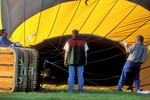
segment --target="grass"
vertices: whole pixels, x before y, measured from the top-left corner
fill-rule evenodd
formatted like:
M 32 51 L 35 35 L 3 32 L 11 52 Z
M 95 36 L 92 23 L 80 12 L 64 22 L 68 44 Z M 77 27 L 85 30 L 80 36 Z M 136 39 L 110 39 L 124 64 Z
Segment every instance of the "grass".
M 67 90 L 63 89 L 63 90 L 58 89 L 56 90 L 49 90 L 34 92 L 21 92 L 5 93 L 0 93 L 0 100 L 150 100 L 150 95 L 146 95 L 140 94 L 133 92 L 121 92 L 101 90 L 85 90 L 85 92 L 83 93 L 78 93 L 76 89 L 74 93 L 68 93 Z

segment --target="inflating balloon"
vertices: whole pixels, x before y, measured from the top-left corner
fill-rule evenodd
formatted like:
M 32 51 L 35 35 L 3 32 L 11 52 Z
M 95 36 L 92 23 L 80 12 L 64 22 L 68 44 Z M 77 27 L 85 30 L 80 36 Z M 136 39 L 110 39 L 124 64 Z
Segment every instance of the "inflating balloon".
M 8 30 L 10 40 L 14 42 L 18 42 L 24 46 L 31 47 L 37 49 L 40 54 L 40 67 L 43 67 L 44 61 L 48 61 L 47 66 L 50 66 L 52 76 L 55 76 L 56 79 L 61 79 L 66 81 L 67 76 L 67 72 L 61 70 L 66 68 L 63 65 L 63 51 L 62 49 L 66 41 L 70 36 L 72 29 L 78 29 L 81 36 L 86 40 L 88 44 L 90 49 L 88 53 L 88 65 L 85 69 L 85 74 L 86 84 L 99 85 L 116 85 L 120 76 L 122 68 L 126 59 L 127 55 L 122 44 L 124 40 L 130 43 L 128 44 L 133 44 L 134 42 L 135 36 L 141 34 L 145 37 L 144 43 L 148 48 L 150 50 L 149 44 L 150 44 L 150 0 L 1 0 L 1 17 L 2 27 Z M 145 62 L 141 68 L 141 87 L 143 88 L 150 89 L 150 83 L 149 79 L 150 71 L 150 52 L 148 50 L 147 58 Z

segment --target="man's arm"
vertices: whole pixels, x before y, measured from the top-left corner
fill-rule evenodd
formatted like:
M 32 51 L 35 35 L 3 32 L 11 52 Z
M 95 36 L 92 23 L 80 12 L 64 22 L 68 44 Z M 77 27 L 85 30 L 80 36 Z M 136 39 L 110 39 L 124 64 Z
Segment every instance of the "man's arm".
M 67 68 L 68 65 L 67 64 L 68 52 L 69 51 L 65 51 L 64 62 L 64 64 Z
M 84 46 L 85 50 L 85 67 L 87 64 L 87 52 L 89 49 L 87 43 L 85 43 L 85 48 Z
M 0 39 L 0 44 L 5 46 L 9 46 L 14 43 L 11 42 L 11 41 L 6 38 L 2 37 Z
M 65 50 L 64 61 L 64 65 L 67 67 L 68 66 L 67 61 L 68 55 L 68 51 L 69 47 L 67 41 L 63 49 Z
M 129 46 L 127 45 L 126 44 L 125 49 L 126 53 L 130 52 L 128 50 Z
M 123 42 L 124 44 L 126 53 L 127 53 L 129 52 L 128 48 L 129 48 L 128 44 L 129 46 L 129 43 L 125 41 Z
M 87 52 L 85 52 L 85 67 L 87 64 Z
M 6 46 L 6 44 L 3 37 L 0 37 L 0 44 L 4 46 Z

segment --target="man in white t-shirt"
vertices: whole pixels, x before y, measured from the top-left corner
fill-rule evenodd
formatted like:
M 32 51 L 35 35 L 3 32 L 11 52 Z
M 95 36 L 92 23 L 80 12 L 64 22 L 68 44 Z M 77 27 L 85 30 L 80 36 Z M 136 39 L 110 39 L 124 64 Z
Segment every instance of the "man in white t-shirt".
M 79 93 L 83 93 L 84 77 L 83 78 L 84 67 L 87 63 L 87 50 L 89 49 L 86 42 L 82 39 L 78 37 L 78 30 L 73 30 L 72 33 L 72 38 L 68 40 L 67 41 L 64 47 L 65 52 L 64 63 L 65 66 L 68 67 L 69 73 L 68 84 L 69 88 L 68 92 L 72 93 L 73 92 L 74 92 L 75 76 L 75 69 L 77 69 L 78 83 L 78 87 Z

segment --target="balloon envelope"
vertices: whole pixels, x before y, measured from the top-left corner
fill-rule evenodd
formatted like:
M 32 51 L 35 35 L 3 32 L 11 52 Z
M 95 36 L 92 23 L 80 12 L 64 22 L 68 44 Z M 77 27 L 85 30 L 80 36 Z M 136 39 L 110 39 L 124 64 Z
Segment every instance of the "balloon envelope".
M 57 37 L 61 38 L 65 35 L 71 34 L 72 29 L 78 29 L 81 34 L 86 34 L 90 36 L 95 35 L 105 37 L 112 40 L 119 41 L 127 41 L 131 44 L 134 44 L 135 36 L 139 34 L 143 35 L 145 38 L 144 44 L 149 46 L 150 40 L 150 1 L 148 0 L 1 0 L 1 11 L 2 27 L 7 29 L 9 36 L 10 40 L 14 42 L 20 42 L 24 46 L 37 45 L 42 42 L 46 39 L 49 39 Z M 141 82 L 143 86 L 146 84 L 150 84 L 150 82 L 148 78 L 150 70 L 149 65 L 150 67 L 149 58 L 150 55 L 148 50 L 147 58 L 146 62 L 143 64 L 141 74 Z

